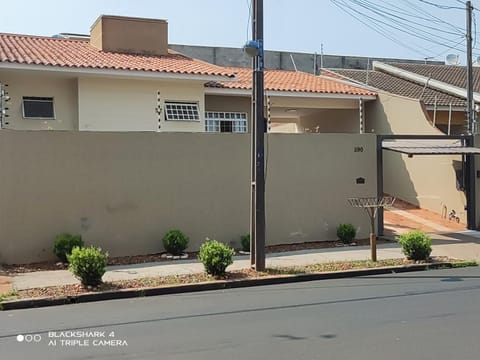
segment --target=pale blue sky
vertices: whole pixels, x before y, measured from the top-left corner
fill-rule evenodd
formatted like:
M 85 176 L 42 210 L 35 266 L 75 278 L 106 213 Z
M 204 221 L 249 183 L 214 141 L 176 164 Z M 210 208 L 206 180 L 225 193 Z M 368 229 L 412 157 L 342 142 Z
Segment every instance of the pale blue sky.
M 241 47 L 247 39 L 247 27 L 249 16 L 249 0 L 81 0 L 77 1 L 63 0 L 1 0 L 2 6 L 0 13 L 0 32 L 42 35 L 50 36 L 60 32 L 88 33 L 90 26 L 100 14 L 134 16 L 167 19 L 169 23 L 169 42 L 179 44 Z M 464 43 L 457 46 L 461 49 L 449 51 L 447 47 L 414 38 L 399 31 L 392 31 L 393 36 L 415 50 L 405 48 L 383 37 L 341 10 L 329 0 L 265 0 L 265 49 L 319 53 L 323 42 L 324 54 L 354 55 L 378 57 L 390 57 L 423 59 L 427 56 L 438 55 L 436 59 L 444 59 L 447 53 L 459 53 L 463 63 L 465 57 L 459 50 L 463 49 Z M 435 16 L 460 28 L 465 29 L 465 12 L 458 9 L 440 9 L 419 0 L 391 0 L 389 3 L 407 6 L 409 1 Z M 462 7 L 461 0 L 431 0 L 430 2 L 443 6 Z M 462 41 L 461 35 L 445 35 L 452 41 Z M 447 24 L 432 24 L 432 26 L 449 28 Z M 381 5 L 383 0 L 370 0 Z M 349 4 L 351 0 L 336 0 Z M 473 1 L 474 6 L 480 5 L 480 1 Z M 480 12 L 475 11 L 479 18 Z

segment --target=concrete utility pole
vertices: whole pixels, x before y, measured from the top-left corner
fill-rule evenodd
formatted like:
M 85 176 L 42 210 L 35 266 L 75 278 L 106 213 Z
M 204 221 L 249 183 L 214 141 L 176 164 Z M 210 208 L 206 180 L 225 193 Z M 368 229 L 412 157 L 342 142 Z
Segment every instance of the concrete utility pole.
M 264 65 L 263 42 L 263 0 L 253 0 L 253 19 L 252 23 L 253 31 L 253 39 L 258 51 L 253 59 L 253 82 L 252 105 L 252 114 L 253 116 L 251 130 L 251 159 L 252 163 L 251 186 L 251 221 L 250 225 L 251 241 L 251 253 L 250 258 L 252 267 L 259 271 L 265 271 L 265 191 L 264 148 L 265 125 L 264 112 Z
M 467 109 L 468 131 L 468 135 L 471 135 L 471 138 L 467 140 L 469 146 L 473 146 L 473 136 L 477 131 L 474 109 L 473 86 L 473 75 L 472 52 L 472 15 L 473 7 L 470 1 L 466 1 L 466 28 L 467 32 L 466 36 L 467 48 Z M 465 165 L 467 170 L 466 177 L 467 197 L 466 201 L 467 217 L 467 225 L 468 229 L 476 229 L 476 207 L 475 209 L 476 199 L 475 191 L 476 183 L 476 177 L 475 160 L 472 154 L 465 155 Z
M 473 6 L 471 5 L 471 1 L 466 1 L 466 28 L 467 32 L 466 36 L 467 48 L 467 109 L 468 131 L 469 135 L 473 134 L 476 130 L 474 125 L 475 123 L 473 91 L 473 75 L 472 52 L 472 34 L 471 30 L 472 24 L 472 14 Z

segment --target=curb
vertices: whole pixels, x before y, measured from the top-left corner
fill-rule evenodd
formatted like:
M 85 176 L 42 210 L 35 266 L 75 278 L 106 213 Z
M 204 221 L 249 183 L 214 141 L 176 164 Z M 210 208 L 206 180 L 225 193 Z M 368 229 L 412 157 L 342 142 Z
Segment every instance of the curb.
M 68 296 L 57 298 L 37 298 L 7 301 L 0 303 L 0 311 L 14 310 L 83 303 L 110 300 L 114 300 L 140 297 L 166 295 L 239 288 L 272 285 L 333 279 L 337 279 L 394 273 L 400 273 L 429 270 L 433 269 L 452 268 L 456 267 L 450 262 L 444 263 L 435 263 L 417 264 L 367 269 L 351 270 L 332 272 L 292 275 L 283 275 L 274 277 L 227 281 L 223 280 L 193 284 L 178 285 L 163 287 L 136 289 L 126 289 L 109 291 L 98 293 L 90 293 L 73 296 Z

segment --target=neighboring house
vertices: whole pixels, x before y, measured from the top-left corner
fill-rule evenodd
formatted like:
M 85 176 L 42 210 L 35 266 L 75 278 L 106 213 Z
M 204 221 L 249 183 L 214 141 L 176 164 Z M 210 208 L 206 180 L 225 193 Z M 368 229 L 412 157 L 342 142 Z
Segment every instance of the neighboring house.
M 8 118 L 2 119 L 4 128 L 19 130 L 139 131 L 198 132 L 247 132 L 251 109 L 251 68 L 224 68 L 189 57 L 168 49 L 168 23 L 160 20 L 113 16 L 100 16 L 92 26 L 90 36 L 44 37 L 0 33 L 0 83 L 7 85 L 10 98 L 8 105 Z M 376 92 L 332 79 L 323 79 L 306 73 L 286 71 L 266 71 L 266 86 L 269 99 L 266 103 L 266 113 L 273 131 L 302 132 L 306 131 L 337 132 L 360 132 L 360 102 L 375 100 Z
M 344 79 L 388 93 L 418 100 L 424 108 L 427 120 L 445 134 L 461 134 L 467 132 L 466 107 L 466 68 L 462 66 L 400 63 L 389 63 L 373 62 L 373 70 L 328 69 L 321 73 L 327 76 L 338 75 Z M 474 96 L 475 102 L 480 102 L 480 68 L 474 66 L 473 70 L 474 80 Z
M 330 77 L 369 87 L 378 93 L 377 101 L 366 104 L 366 131 L 381 134 L 432 135 L 464 134 L 468 132 L 466 117 L 466 68 L 461 66 L 385 63 L 373 62 L 373 70 L 330 69 L 322 71 L 323 76 Z M 424 208 L 432 210 L 445 217 L 454 209 L 462 221 L 466 222 L 466 199 L 463 191 L 465 176 L 462 155 L 424 156 L 410 157 L 386 151 L 384 157 L 385 190 L 395 196 Z M 474 68 L 474 101 L 480 101 L 480 68 Z

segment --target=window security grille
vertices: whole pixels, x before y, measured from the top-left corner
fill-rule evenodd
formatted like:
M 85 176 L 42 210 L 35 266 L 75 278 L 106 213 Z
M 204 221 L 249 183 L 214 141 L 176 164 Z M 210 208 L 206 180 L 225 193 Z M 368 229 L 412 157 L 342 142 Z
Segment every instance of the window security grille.
M 200 121 L 199 107 L 197 103 L 187 103 L 165 102 L 165 120 L 180 121 Z
M 206 112 L 205 117 L 205 128 L 206 132 L 219 132 L 242 133 L 247 133 L 247 114 L 239 112 Z

